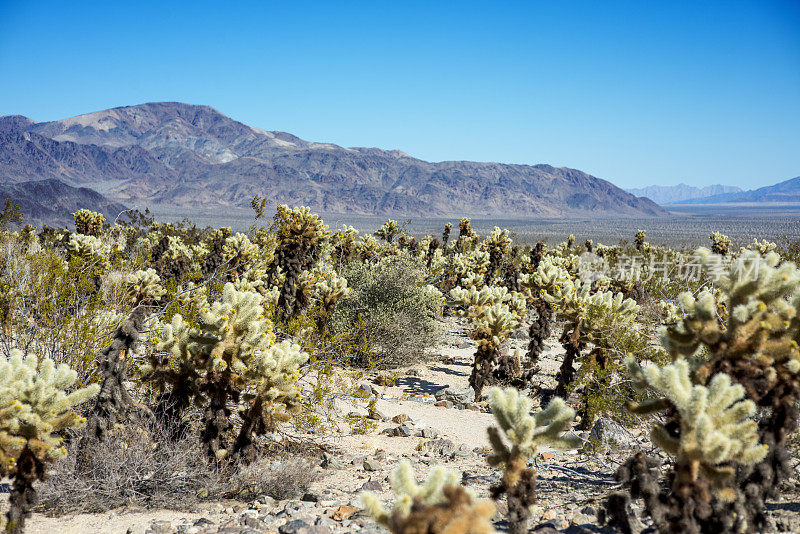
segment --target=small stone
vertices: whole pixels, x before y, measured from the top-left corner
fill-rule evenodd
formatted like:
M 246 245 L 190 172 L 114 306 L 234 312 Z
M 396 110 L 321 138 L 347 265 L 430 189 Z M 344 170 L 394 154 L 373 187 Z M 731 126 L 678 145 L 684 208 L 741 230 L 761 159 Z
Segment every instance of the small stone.
M 316 494 L 311 492 L 306 492 L 301 499 L 302 501 L 307 502 L 318 502 L 320 497 Z
M 462 342 L 457 345 L 458 350 L 459 349 L 468 349 L 472 347 L 472 344 L 468 342 Z
M 382 468 L 381 464 L 377 460 L 369 459 L 364 459 L 362 466 L 365 471 L 378 471 Z
M 375 491 L 379 492 L 384 490 L 380 482 L 371 480 L 364 483 L 359 489 L 359 491 Z
M 437 430 L 430 427 L 425 427 L 417 432 L 417 437 L 422 437 L 428 439 L 433 439 L 437 438 L 439 434 Z
M 397 424 L 401 424 L 405 423 L 409 419 L 408 415 L 404 413 L 400 413 L 392 417 L 391 421 Z
M 544 511 L 540 519 L 543 521 L 551 521 L 556 519 L 557 515 L 556 511 L 552 509 L 551 509 Z
M 620 449 L 618 448 L 626 449 L 637 448 L 639 444 L 627 430 L 621 425 L 612 420 L 600 417 L 596 420 L 590 432 L 589 438 L 591 442 L 595 443 L 602 449 L 609 448 Z
M 432 452 L 444 456 L 448 456 L 456 450 L 455 444 L 451 440 L 439 438 L 441 439 L 434 439 L 422 442 L 417 446 L 417 450 L 421 452 Z
M 358 508 L 346 505 L 341 505 L 334 511 L 332 515 L 332 519 L 336 521 L 342 521 L 348 519 L 358 512 Z
M 447 400 L 440 400 L 433 404 L 438 407 L 451 408 L 453 407 L 453 403 L 451 401 Z

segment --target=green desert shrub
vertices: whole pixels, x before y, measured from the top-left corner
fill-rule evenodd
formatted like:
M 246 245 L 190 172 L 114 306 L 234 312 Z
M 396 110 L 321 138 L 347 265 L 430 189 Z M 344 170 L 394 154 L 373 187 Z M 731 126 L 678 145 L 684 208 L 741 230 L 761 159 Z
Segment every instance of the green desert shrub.
M 425 349 L 437 344 L 439 335 L 436 317 L 440 313 L 442 305 L 441 293 L 425 283 L 423 267 L 417 261 L 405 258 L 394 258 L 375 265 L 363 264 L 351 264 L 342 273 L 351 289 L 349 296 L 339 301 L 331 317 L 330 327 L 333 332 L 345 332 L 363 322 L 364 327 L 360 334 L 371 348 L 377 359 L 376 364 L 382 367 L 394 367 L 417 361 L 424 356 Z M 352 364 L 360 366 L 369 364 L 369 356 L 353 358 Z

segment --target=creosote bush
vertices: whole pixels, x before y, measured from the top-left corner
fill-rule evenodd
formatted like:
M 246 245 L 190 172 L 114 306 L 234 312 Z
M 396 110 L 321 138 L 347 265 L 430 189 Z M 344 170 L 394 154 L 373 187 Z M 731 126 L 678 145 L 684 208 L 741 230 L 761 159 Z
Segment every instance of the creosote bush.
M 368 354 L 351 362 L 354 366 L 366 366 L 373 362 L 381 367 L 392 367 L 414 363 L 425 359 L 425 349 L 436 345 L 438 338 L 438 327 L 436 318 L 440 313 L 442 302 L 441 295 L 426 283 L 421 265 L 413 260 L 399 258 L 386 260 L 376 265 L 354 263 L 342 272 L 350 290 L 349 295 L 338 302 L 328 324 L 332 332 L 340 333 L 352 330 L 352 326 L 360 322 L 365 326 L 359 335 L 373 347 L 377 358 L 376 362 L 367 361 Z

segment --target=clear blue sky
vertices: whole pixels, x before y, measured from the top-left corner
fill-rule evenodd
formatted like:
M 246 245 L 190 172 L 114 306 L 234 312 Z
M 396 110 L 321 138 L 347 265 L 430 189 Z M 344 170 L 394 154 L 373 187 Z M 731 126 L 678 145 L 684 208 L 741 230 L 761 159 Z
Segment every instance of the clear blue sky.
M 166 100 L 211 105 L 229 116 L 253 126 L 290 132 L 308 140 L 400 150 L 429 161 L 468 159 L 576 167 L 624 187 L 685 182 L 694 185 L 721 183 L 757 187 L 800 175 L 800 1 L 654 2 L 647 1 L 449 2 L 266 2 L 138 1 L 66 2 L 0 0 L 0 114 L 22 114 L 43 122 L 116 106 Z

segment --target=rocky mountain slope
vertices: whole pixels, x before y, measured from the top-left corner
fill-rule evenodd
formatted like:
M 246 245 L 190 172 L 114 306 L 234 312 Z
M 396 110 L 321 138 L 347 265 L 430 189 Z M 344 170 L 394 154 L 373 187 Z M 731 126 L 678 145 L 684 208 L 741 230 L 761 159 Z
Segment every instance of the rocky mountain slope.
M 237 122 L 209 107 L 174 103 L 153 103 L 101 111 L 53 122 L 36 123 L 22 116 L 0 117 L 0 184 L 57 178 L 75 186 L 86 186 L 128 204 L 162 204 L 213 209 L 228 206 L 246 207 L 257 192 L 273 203 L 306 204 L 323 213 L 424 216 L 455 215 L 555 216 L 573 213 L 620 215 L 666 215 L 665 211 L 650 200 L 633 196 L 608 182 L 573 169 L 539 165 L 513 165 L 459 161 L 433 163 L 420 160 L 399 151 L 370 148 L 346 148 L 331 144 L 309 142 L 287 133 L 262 130 Z
M 800 176 L 769 186 L 767 186 L 752 190 L 733 193 L 720 194 L 700 199 L 687 200 L 681 203 L 704 204 L 733 203 L 791 203 L 800 202 Z
M 124 205 L 116 202 L 110 201 L 97 192 L 87 188 L 76 188 L 54 179 L 41 180 L 9 184 L 0 184 L 0 207 L 6 198 L 10 198 L 20 206 L 23 217 L 23 224 L 62 226 L 71 225 L 73 220 L 71 213 L 83 208 L 90 208 L 103 214 L 110 223 L 123 211 L 127 209 Z
M 653 185 L 641 188 L 628 188 L 626 191 L 636 196 L 649 198 L 660 205 L 665 205 L 692 199 L 703 198 L 721 194 L 741 192 L 741 188 L 735 186 L 717 185 L 712 185 L 700 188 L 681 183 L 674 186 L 665 186 Z

